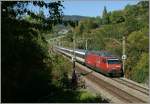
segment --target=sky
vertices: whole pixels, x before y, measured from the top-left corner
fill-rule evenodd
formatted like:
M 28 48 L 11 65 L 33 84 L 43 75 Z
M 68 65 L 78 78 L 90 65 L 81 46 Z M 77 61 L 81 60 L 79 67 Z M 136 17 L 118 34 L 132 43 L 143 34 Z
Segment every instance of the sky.
M 67 15 L 74 15 L 89 16 L 91 17 L 102 16 L 103 10 L 105 5 L 107 9 L 107 11 L 111 11 L 124 9 L 124 7 L 128 4 L 133 5 L 131 4 L 136 4 L 140 1 L 138 0 L 64 0 L 64 2 L 62 3 L 65 8 L 66 9 L 63 9 L 64 14 Z
M 135 4 L 136 4 L 140 1 L 138 0 L 62 0 L 65 2 L 62 2 L 62 3 L 65 8 L 63 9 L 64 15 L 74 15 L 89 16 L 91 17 L 102 16 L 103 10 L 104 10 L 104 6 L 106 6 L 108 12 L 111 11 L 117 10 L 121 10 L 125 8 L 124 7 L 128 4 L 132 5 Z M 39 11 L 39 7 L 35 7 L 31 5 L 29 5 L 28 8 L 33 11 L 38 13 Z M 45 12 L 46 17 L 47 17 L 49 13 L 48 14 L 48 10 L 44 10 Z M 49 0 L 44 0 L 47 1 L 49 2 Z M 51 0 L 54 1 L 56 0 Z

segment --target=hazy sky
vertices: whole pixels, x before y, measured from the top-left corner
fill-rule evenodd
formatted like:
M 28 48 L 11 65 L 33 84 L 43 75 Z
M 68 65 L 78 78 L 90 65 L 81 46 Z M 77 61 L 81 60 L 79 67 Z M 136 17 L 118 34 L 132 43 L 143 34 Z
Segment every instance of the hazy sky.
M 63 9 L 64 14 L 67 15 L 75 15 L 90 16 L 98 16 L 102 15 L 102 13 L 105 5 L 107 9 L 107 11 L 119 10 L 122 9 L 128 4 L 135 4 L 139 2 L 138 0 L 64 0 L 64 2 L 62 4 L 64 5 L 65 9 Z

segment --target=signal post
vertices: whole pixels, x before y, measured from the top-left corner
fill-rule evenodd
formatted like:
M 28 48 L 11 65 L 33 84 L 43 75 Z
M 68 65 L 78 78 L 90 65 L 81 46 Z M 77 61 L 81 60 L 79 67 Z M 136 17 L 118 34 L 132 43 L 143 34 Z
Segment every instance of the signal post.
M 125 36 L 123 36 L 122 45 L 123 50 L 122 53 L 123 54 L 122 57 L 123 65 L 122 66 L 124 74 L 125 72 L 125 61 L 127 57 L 125 53 Z M 125 73 L 124 76 L 125 78 Z

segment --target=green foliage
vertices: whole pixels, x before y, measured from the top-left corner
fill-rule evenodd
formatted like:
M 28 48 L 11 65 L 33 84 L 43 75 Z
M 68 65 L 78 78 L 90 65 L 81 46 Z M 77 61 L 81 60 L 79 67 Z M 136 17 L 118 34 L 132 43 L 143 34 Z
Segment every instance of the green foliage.
M 128 37 L 127 39 L 128 43 L 127 52 L 128 53 L 127 56 L 128 56 L 126 69 L 129 76 L 131 78 L 134 80 L 138 81 L 139 82 L 145 82 L 146 78 L 146 76 L 142 78 L 145 78 L 143 79 L 139 78 L 142 76 L 137 77 L 137 75 L 140 75 L 138 74 L 140 71 L 141 75 L 144 71 L 143 70 L 139 70 L 139 68 L 137 68 L 137 64 L 141 63 L 139 62 L 144 63 L 141 61 L 137 61 L 142 59 L 141 58 L 144 56 L 141 54 L 146 53 L 148 53 L 148 49 L 149 49 L 148 45 L 149 43 L 149 39 L 148 34 L 145 34 L 149 31 L 146 29 L 141 29 L 140 31 L 136 31 L 131 33 Z M 147 61 L 148 63 L 148 57 L 144 57 Z M 147 69 L 149 68 L 145 69 L 145 70 L 149 70 Z M 142 74 L 145 75 L 147 74 Z M 137 73 L 136 71 L 137 69 Z
M 3 17 L 2 22 L 2 57 L 2 90 L 2 101 L 5 102 L 33 102 L 40 97 L 45 95 L 49 93 L 50 89 L 49 90 L 49 85 L 51 81 L 51 77 L 50 75 L 51 71 L 50 69 L 52 68 L 49 57 L 47 45 L 40 35 L 38 31 L 29 27 L 25 29 L 23 28 L 21 23 L 15 20 L 6 19 L 6 21 Z
M 79 100 L 84 100 L 91 97 L 91 94 L 87 92 L 86 93 L 82 93 L 79 98 L 81 99 Z
M 2 25 L 2 58 L 2 102 L 9 103 L 7 102 L 20 103 L 35 102 L 40 98 L 47 95 L 51 92 L 53 91 L 51 87 L 52 76 L 51 75 L 51 70 L 53 67 L 51 60 L 52 62 L 52 60 L 48 51 L 48 45 L 42 33 L 43 29 L 43 25 L 35 23 L 24 20 L 21 20 L 18 16 L 18 15 L 23 16 L 24 13 L 27 13 L 27 5 L 29 2 L 18 1 L 18 2 L 11 1 L 7 2 L 3 1 L 2 4 L 2 21 L 1 19 Z M 48 4 L 42 1 L 36 2 L 30 2 L 37 6 L 42 7 L 46 5 L 50 8 L 55 8 L 55 12 L 52 13 L 54 14 L 59 14 L 59 10 L 60 2 L 56 3 L 56 2 Z M 29 20 L 33 18 L 30 11 L 30 13 L 29 13 L 32 18 L 29 17 Z M 19 9 L 14 9 L 14 8 L 18 8 Z
M 90 35 L 91 35 L 90 38 L 92 35 L 92 38 L 88 40 L 88 50 L 100 50 L 104 49 L 105 43 L 103 39 L 104 38 L 101 32 L 97 31 L 92 31 Z
M 140 57 L 140 59 L 137 63 L 134 69 L 133 70 L 133 74 L 132 79 L 136 81 L 142 83 L 140 82 L 145 82 L 149 79 L 148 74 L 149 76 L 149 62 L 148 64 L 149 60 L 148 61 L 149 54 L 147 53 L 142 53 Z
M 102 18 L 99 16 L 98 16 L 95 18 L 92 19 L 96 22 L 94 23 L 97 23 L 98 26 L 102 25 Z
M 149 39 L 148 35 L 145 34 L 141 31 L 136 31 L 134 32 L 133 32 L 129 35 L 127 40 L 129 43 L 130 44 L 128 49 L 130 50 L 132 47 L 132 51 L 133 49 L 139 51 L 140 52 L 144 52 L 142 51 L 147 52 L 148 52 L 148 45 L 149 41 L 148 37 Z
M 6 2 L 8 1 L 3 1 L 2 4 L 2 9 L 3 9 L 2 13 L 2 17 L 18 18 L 18 15 L 21 19 L 23 15 L 27 14 L 31 16 L 32 16 L 32 18 L 45 20 L 45 19 L 41 17 L 43 16 L 38 16 L 37 14 L 32 11 L 30 11 L 28 7 L 27 8 L 28 4 L 32 4 L 33 6 L 37 6 L 41 8 L 42 8 L 42 7 L 47 9 L 48 10 L 50 15 L 49 18 L 49 22 L 53 23 L 52 22 L 55 24 L 60 22 L 62 18 L 62 12 L 63 14 L 61 7 L 62 9 L 63 5 L 61 5 L 61 1 L 48 2 L 50 3 L 43 1 L 12 1 Z
M 53 67 L 54 65 L 52 72 L 53 78 L 53 82 L 52 83 L 58 87 L 67 88 L 69 87 L 69 82 L 68 75 L 71 74 L 72 66 L 68 61 L 60 56 L 56 55 L 53 55 Z
M 107 10 L 105 5 L 104 7 L 102 19 L 104 20 L 102 20 L 103 24 L 109 24 L 110 22 L 109 13 L 107 13 Z
M 43 11 L 41 10 L 38 15 L 38 16 L 42 18 L 34 18 L 30 15 L 27 15 L 23 17 L 23 19 L 31 23 L 32 23 L 36 24 L 34 23 L 41 24 L 45 21 L 42 19 L 45 19 L 45 16 Z
M 140 2 L 136 5 L 128 5 L 126 6 L 124 12 L 123 10 L 124 14 L 125 20 L 127 31 L 128 29 L 128 33 L 130 33 L 134 31 L 138 30 L 145 27 L 148 27 L 147 24 L 149 20 L 147 19 L 149 18 L 148 11 L 149 10 L 148 1 L 142 1 Z
M 93 19 L 88 19 L 80 21 L 76 31 L 78 31 L 76 32 L 82 34 L 85 30 L 87 33 L 88 30 L 97 28 L 99 26 L 93 21 L 91 20 Z
M 102 96 L 100 95 L 95 95 L 97 96 L 90 94 L 92 93 L 90 93 L 86 91 L 81 91 L 83 90 L 79 91 L 66 90 L 62 90 L 55 88 L 57 89 L 53 89 L 57 92 L 51 95 L 49 95 L 40 99 L 39 102 L 43 102 L 45 103 L 49 102 L 54 103 L 69 103 L 67 102 L 72 103 L 109 103 L 109 100 L 107 99 L 102 98 Z
M 110 14 L 110 19 L 111 23 L 115 24 L 116 23 L 120 23 L 125 21 L 125 18 L 122 16 L 124 16 L 122 11 L 113 11 L 111 15 Z
M 89 103 L 87 102 L 95 103 L 96 102 L 107 103 L 110 101 L 107 99 L 102 98 L 102 96 L 101 95 L 97 95 L 95 96 L 90 94 L 92 93 L 82 91 L 79 96 L 79 101 L 83 103 Z

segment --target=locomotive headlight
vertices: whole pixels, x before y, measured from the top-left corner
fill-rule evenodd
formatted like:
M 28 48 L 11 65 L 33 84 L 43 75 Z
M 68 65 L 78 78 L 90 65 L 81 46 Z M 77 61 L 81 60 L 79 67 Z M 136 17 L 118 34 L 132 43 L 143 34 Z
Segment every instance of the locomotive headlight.
M 115 66 L 120 68 L 122 66 L 119 65 L 117 65 Z

